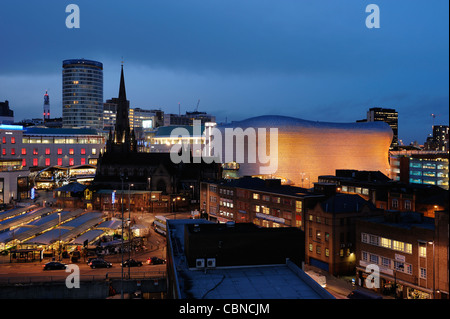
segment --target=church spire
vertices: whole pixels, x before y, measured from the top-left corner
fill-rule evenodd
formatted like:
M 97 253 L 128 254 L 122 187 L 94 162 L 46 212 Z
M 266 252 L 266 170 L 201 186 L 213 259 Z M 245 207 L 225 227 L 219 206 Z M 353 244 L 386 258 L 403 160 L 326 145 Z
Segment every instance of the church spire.
M 125 84 L 123 68 L 123 64 L 122 62 L 121 69 L 121 75 L 120 82 L 119 93 L 119 97 L 118 95 L 119 100 L 123 100 L 126 101 L 126 95 Z
M 111 148 L 117 151 L 124 152 L 134 151 L 133 145 L 133 141 L 131 139 L 129 117 L 129 102 L 126 98 L 126 93 L 124 76 L 123 63 L 122 61 L 121 70 L 120 82 L 119 91 L 119 95 L 117 101 L 117 107 L 115 129 L 114 134 L 111 141 Z

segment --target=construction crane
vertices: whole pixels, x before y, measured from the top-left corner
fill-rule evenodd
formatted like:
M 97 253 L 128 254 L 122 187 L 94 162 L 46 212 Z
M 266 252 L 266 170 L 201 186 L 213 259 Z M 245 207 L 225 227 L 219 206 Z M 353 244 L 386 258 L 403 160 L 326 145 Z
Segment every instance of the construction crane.
M 200 99 L 198 99 L 197 105 L 195 109 L 195 112 L 198 112 L 199 102 L 200 104 Z

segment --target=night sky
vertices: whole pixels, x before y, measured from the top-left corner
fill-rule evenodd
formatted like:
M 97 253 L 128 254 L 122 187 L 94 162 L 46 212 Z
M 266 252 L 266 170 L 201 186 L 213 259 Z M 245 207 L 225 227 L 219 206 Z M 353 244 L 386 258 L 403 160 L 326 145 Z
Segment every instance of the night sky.
M 49 90 L 52 117 L 61 117 L 62 61 L 66 59 L 85 58 L 104 63 L 104 100 L 118 96 L 120 67 L 123 56 L 127 94 L 131 107 L 160 108 L 167 113 L 178 113 L 179 102 L 182 113 L 194 110 L 200 99 L 199 110 L 216 115 L 218 122 L 244 119 L 253 116 L 274 114 L 291 116 L 313 121 L 352 122 L 366 117 L 367 110 L 372 107 L 395 108 L 399 113 L 399 137 L 406 145 L 415 140 L 423 144 L 433 125 L 431 113 L 437 114 L 434 124 L 449 124 L 449 2 L 445 0 L 422 1 L 410 0 L 190 0 L 103 1 L 99 0 L 59 0 L 25 1 L 0 1 L 0 101 L 8 100 L 17 120 L 42 116 L 43 94 Z M 68 29 L 65 24 L 67 4 L 76 3 L 80 9 L 80 29 Z M 380 29 L 366 28 L 366 5 L 376 3 L 380 9 Z

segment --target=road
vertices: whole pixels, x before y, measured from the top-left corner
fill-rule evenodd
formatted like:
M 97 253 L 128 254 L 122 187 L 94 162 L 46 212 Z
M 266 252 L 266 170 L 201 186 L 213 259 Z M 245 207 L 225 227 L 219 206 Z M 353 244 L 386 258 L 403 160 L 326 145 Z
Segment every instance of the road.
M 139 213 L 132 215 L 137 224 L 142 224 L 148 226 L 151 232 L 144 249 L 140 251 L 131 251 L 131 258 L 143 262 L 143 266 L 139 267 L 124 268 L 124 275 L 126 279 L 130 273 L 131 278 L 142 277 L 158 277 L 165 276 L 166 272 L 166 265 L 148 265 L 146 260 L 150 257 L 158 257 L 166 260 L 166 240 L 164 236 L 154 232 L 150 226 L 153 221 L 153 215 L 143 215 Z M 45 281 L 58 281 L 65 280 L 69 274 L 64 270 L 43 270 L 43 265 L 51 260 L 47 258 L 41 261 L 25 263 L 10 263 L 4 261 L 9 260 L 9 256 L 2 256 L 4 262 L 0 264 L 0 283 L 25 283 Z M 122 272 L 122 268 L 120 265 L 122 258 L 121 254 L 107 255 L 103 258 L 114 265 L 110 268 L 91 269 L 83 258 L 76 264 L 79 267 L 81 280 L 86 280 L 110 278 L 121 278 Z M 125 260 L 129 258 L 129 253 L 125 252 L 123 258 Z M 68 258 L 60 262 L 67 264 L 71 264 Z

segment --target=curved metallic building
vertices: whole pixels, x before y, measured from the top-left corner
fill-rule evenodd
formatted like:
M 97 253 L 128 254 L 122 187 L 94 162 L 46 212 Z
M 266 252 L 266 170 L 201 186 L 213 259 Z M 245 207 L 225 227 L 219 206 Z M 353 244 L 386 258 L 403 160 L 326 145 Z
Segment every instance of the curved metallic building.
M 217 126 L 222 135 L 222 163 L 232 162 L 226 156 L 226 133 L 232 131 L 236 133 L 248 133 L 245 139 L 233 137 L 235 150 L 233 160 L 239 164 L 238 176 L 261 176 L 277 178 L 282 178 L 285 182 L 305 187 L 312 187 L 320 175 L 335 175 L 336 169 L 349 169 L 379 171 L 387 175 L 389 171 L 389 147 L 393 137 L 393 132 L 389 125 L 383 122 L 366 122 L 344 123 L 315 122 L 296 118 L 281 116 L 261 116 Z M 277 128 L 277 149 L 275 153 L 269 149 L 271 128 Z M 265 161 L 262 155 L 264 151 L 263 134 L 258 136 L 258 131 L 265 132 L 266 140 L 266 154 L 270 156 L 270 162 Z M 244 160 L 237 160 L 236 155 L 239 147 L 244 149 Z M 252 164 L 250 155 L 256 151 L 256 161 Z M 275 170 L 267 172 L 268 165 L 275 165 Z M 254 131 L 256 135 L 256 141 L 250 136 Z M 252 147 L 254 142 L 256 147 Z

